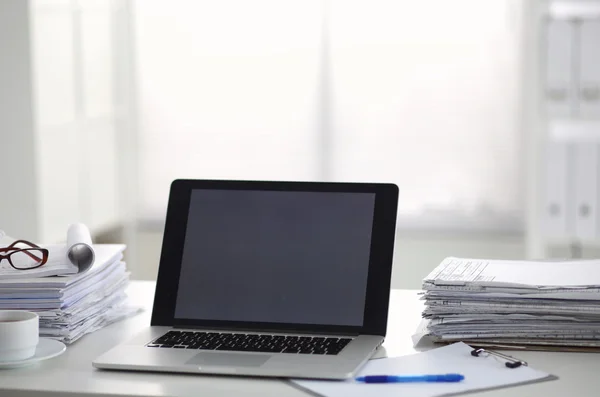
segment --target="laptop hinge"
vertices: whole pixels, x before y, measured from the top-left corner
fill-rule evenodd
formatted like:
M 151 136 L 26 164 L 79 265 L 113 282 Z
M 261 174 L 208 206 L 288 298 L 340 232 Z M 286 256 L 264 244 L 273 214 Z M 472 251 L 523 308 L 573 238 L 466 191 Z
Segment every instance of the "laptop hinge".
M 210 330 L 224 332 L 231 332 L 268 333 L 278 334 L 317 335 L 341 335 L 355 337 L 360 333 L 354 332 L 316 331 L 296 330 L 267 329 L 269 328 L 259 329 L 255 329 L 240 327 L 220 327 L 200 326 L 176 324 L 171 328 L 179 329 Z

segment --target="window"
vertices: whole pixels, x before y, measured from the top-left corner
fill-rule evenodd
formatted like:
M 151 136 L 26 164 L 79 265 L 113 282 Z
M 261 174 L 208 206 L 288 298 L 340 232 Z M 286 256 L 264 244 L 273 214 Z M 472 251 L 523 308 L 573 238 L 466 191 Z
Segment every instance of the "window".
M 521 141 L 518 125 L 520 26 L 518 1 L 438 0 L 410 1 L 386 0 L 274 0 L 170 1 L 148 0 L 135 2 L 138 54 L 140 129 L 140 217 L 159 217 L 164 214 L 170 181 L 176 178 L 293 179 L 306 180 L 393 181 L 401 187 L 400 212 L 405 224 L 437 227 L 484 224 L 492 228 L 518 225 L 523 203 L 520 195 Z

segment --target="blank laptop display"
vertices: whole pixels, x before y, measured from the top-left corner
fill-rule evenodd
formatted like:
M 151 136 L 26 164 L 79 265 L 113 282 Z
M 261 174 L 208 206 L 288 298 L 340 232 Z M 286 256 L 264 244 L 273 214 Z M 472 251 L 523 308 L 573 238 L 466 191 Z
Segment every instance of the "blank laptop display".
M 368 273 L 375 193 L 292 192 L 280 191 L 207 190 L 191 191 L 189 211 L 175 311 L 175 318 L 280 323 L 323 324 L 357 326 L 362 325 Z

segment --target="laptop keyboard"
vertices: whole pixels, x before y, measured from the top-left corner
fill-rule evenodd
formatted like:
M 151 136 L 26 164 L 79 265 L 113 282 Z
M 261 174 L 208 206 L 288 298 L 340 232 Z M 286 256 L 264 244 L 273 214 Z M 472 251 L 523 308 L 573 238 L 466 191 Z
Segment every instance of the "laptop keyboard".
M 350 342 L 352 338 L 293 336 L 255 334 L 184 331 L 170 331 L 147 345 L 148 347 L 161 348 L 191 349 L 208 350 L 279 353 L 302 354 L 336 355 Z

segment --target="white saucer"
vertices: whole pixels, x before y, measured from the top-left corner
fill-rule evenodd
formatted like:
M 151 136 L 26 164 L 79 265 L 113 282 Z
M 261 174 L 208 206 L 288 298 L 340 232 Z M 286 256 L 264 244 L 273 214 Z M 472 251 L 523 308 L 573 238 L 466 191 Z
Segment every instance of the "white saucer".
M 51 339 L 44 338 L 40 338 L 34 356 L 27 359 L 16 361 L 0 361 L 0 369 L 18 368 L 30 365 L 40 361 L 55 357 L 61 354 L 66 350 L 66 346 L 62 342 Z

